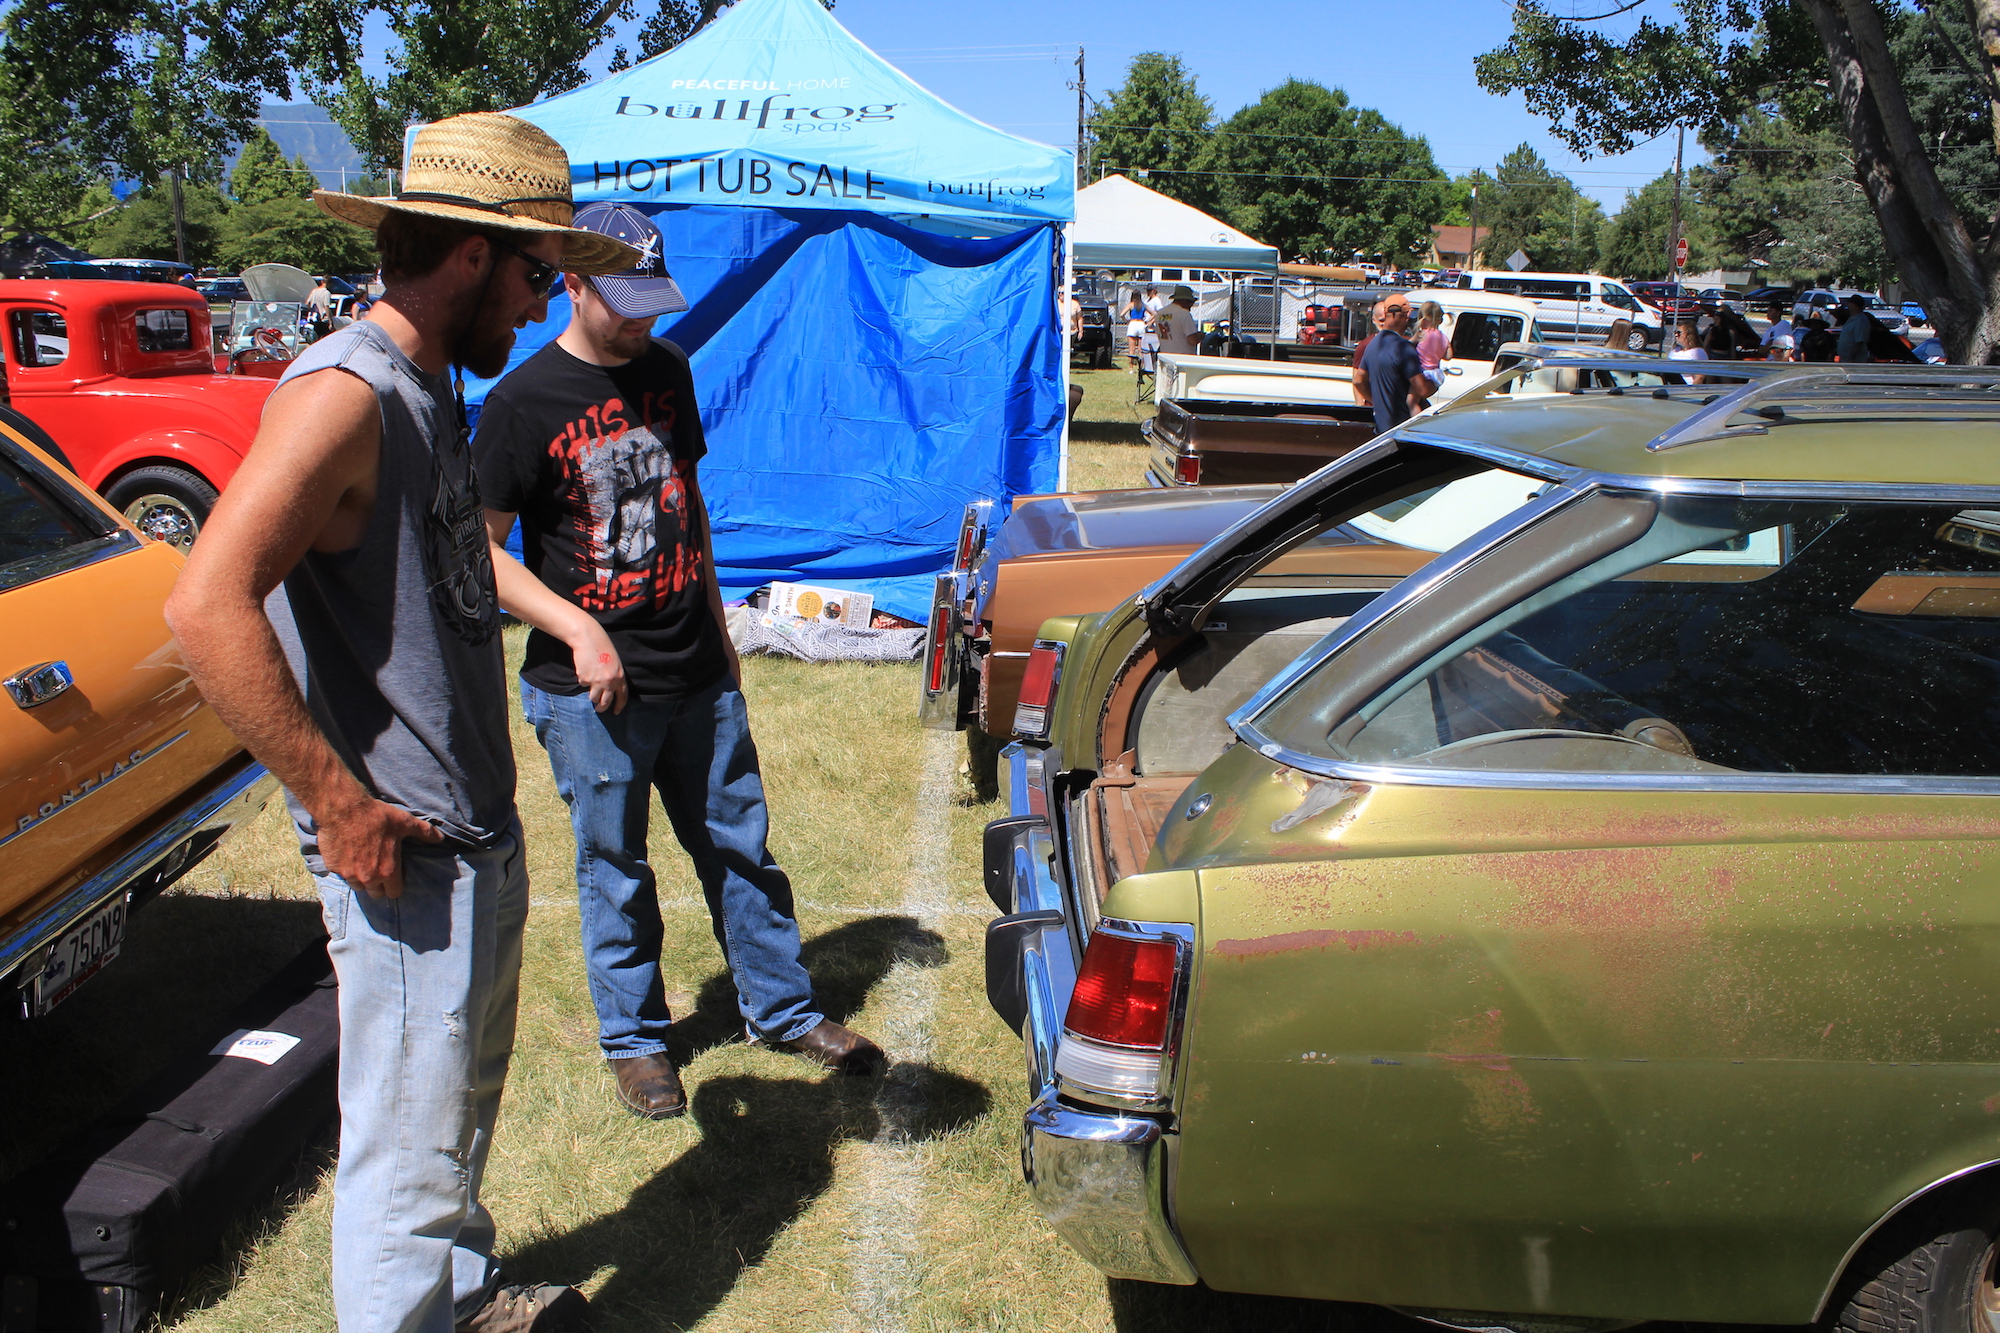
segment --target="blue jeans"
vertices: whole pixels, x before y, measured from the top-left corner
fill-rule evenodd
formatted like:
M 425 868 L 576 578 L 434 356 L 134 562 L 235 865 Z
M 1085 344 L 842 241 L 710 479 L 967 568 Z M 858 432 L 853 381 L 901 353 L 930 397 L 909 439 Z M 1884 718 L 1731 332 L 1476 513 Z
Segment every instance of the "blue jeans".
M 631 697 L 622 713 L 596 713 L 587 694 L 556 696 L 522 681 L 523 710 L 549 757 L 558 791 L 571 809 L 583 947 L 604 1055 L 613 1060 L 661 1053 L 670 1022 L 659 965 L 663 932 L 654 871 L 646 859 L 651 790 L 657 790 L 678 841 L 693 862 L 749 1034 L 770 1041 L 789 1041 L 822 1022 L 803 966 L 790 882 L 767 850 L 768 811 L 743 696 L 727 673 L 713 687 L 679 701 L 648 702 Z
M 474 849 L 403 844 L 404 891 L 400 899 L 373 899 L 334 875 L 316 875 L 338 983 L 342 1044 L 338 1084 L 341 1124 L 332 1239 L 335 1308 L 341 1333 L 451 1333 L 455 1316 L 477 1308 L 496 1275 L 494 1223 L 478 1195 L 513 1045 L 528 888 L 519 821 L 493 847 Z

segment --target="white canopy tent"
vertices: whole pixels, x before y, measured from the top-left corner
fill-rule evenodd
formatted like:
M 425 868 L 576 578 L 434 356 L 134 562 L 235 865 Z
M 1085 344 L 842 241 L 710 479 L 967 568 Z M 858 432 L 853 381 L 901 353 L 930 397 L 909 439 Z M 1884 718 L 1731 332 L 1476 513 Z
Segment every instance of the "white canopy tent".
M 1076 193 L 1076 219 L 1071 229 L 1072 262 L 1079 268 L 1138 268 L 1168 266 L 1276 273 L 1279 251 L 1198 210 L 1120 175 L 1111 175 Z

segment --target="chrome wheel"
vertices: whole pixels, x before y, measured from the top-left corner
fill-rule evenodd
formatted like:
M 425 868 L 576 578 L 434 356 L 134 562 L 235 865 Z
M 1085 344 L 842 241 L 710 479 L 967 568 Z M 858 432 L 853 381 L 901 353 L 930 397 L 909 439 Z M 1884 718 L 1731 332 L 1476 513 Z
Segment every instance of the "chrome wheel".
M 124 516 L 146 537 L 173 545 L 184 553 L 190 549 L 199 531 L 201 521 L 184 502 L 168 494 L 150 493 L 137 497 L 124 508 Z
M 1974 1315 L 1971 1321 L 1975 1333 L 2000 1333 L 2000 1243 L 1989 1245 L 1982 1261 L 1974 1292 Z

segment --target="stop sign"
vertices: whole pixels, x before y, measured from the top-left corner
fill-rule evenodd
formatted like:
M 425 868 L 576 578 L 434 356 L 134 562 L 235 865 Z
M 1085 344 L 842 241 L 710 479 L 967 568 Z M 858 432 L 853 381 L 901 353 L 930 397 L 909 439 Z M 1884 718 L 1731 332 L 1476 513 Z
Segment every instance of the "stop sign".
M 1675 250 L 1675 261 L 1676 267 L 1683 268 L 1687 265 L 1689 256 L 1689 248 L 1687 239 L 1683 237 L 1677 240 Z

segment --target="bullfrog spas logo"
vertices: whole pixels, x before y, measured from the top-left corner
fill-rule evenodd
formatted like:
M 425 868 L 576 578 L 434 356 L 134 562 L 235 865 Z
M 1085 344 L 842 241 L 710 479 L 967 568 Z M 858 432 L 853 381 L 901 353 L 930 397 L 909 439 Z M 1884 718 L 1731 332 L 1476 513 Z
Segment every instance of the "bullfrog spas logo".
M 773 82 L 735 79 L 670 80 L 668 92 L 690 99 L 651 103 L 630 95 L 620 95 L 612 109 L 613 116 L 746 123 L 758 130 L 801 136 L 851 132 L 859 126 L 893 120 L 900 103 L 866 102 L 845 92 L 850 79 L 796 80 L 797 90 L 777 90 Z M 714 93 L 756 92 L 769 89 L 761 99 L 738 96 L 709 96 Z

